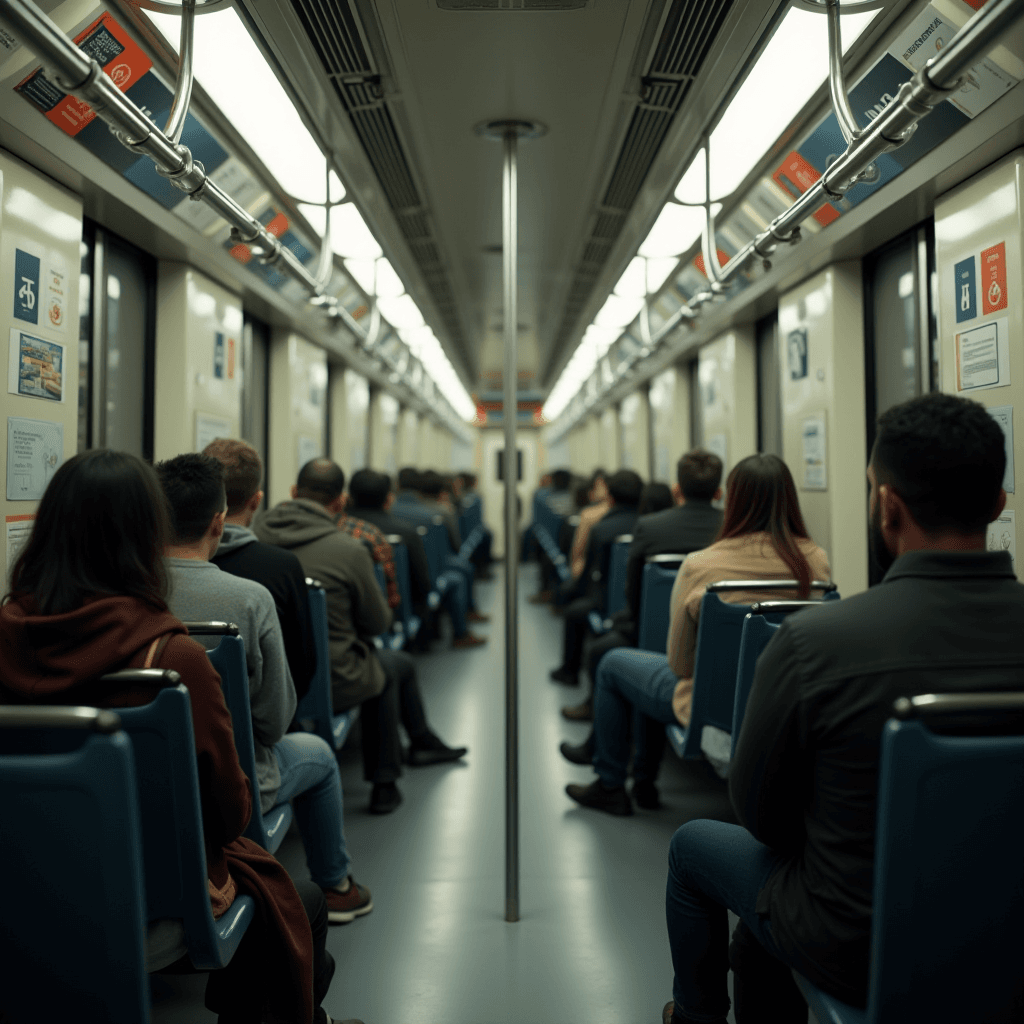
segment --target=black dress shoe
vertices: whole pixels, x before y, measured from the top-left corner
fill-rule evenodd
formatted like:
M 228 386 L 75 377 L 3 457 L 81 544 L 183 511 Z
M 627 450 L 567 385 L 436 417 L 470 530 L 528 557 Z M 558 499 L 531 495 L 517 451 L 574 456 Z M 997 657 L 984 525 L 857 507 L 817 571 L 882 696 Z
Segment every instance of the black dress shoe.
M 632 789 L 632 798 L 640 808 L 647 810 L 656 810 L 662 807 L 656 785 L 650 781 L 634 782 Z
M 550 678 L 554 681 L 566 685 L 578 686 L 578 672 L 572 670 L 564 666 L 561 666 L 550 671 Z
M 573 721 L 593 721 L 593 714 L 592 701 L 588 699 L 579 704 L 570 706 L 562 707 L 561 712 L 562 716 L 568 720 Z
M 390 783 L 373 784 L 369 809 L 369 813 L 381 815 L 393 812 L 402 802 L 402 796 L 394 782 Z
M 619 816 L 629 816 L 633 814 L 632 804 L 624 786 L 613 789 L 606 788 L 599 780 L 595 780 L 591 785 L 585 786 L 570 784 L 566 786 L 566 793 L 574 800 L 581 805 Z
M 416 739 L 409 748 L 407 760 L 409 765 L 415 767 L 434 765 L 459 760 L 468 752 L 468 747 L 450 747 L 431 733 L 425 737 Z
M 560 753 L 573 764 L 591 766 L 593 758 L 593 747 L 592 740 L 589 739 L 583 743 L 576 746 L 564 741 L 560 745 Z

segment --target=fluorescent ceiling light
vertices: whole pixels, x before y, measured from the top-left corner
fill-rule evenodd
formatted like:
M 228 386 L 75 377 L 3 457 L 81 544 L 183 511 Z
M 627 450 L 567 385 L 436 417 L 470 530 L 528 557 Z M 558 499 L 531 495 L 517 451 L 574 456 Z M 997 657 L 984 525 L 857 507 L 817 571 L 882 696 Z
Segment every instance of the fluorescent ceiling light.
M 681 202 L 702 204 L 705 200 L 706 186 L 705 151 L 703 146 L 694 157 L 687 170 L 681 179 L 674 193 L 676 199 Z
M 636 317 L 643 305 L 644 301 L 643 297 L 626 297 L 613 294 L 609 295 L 604 305 L 595 317 L 594 322 L 599 326 L 624 328 Z
M 635 297 L 644 298 L 646 294 L 646 260 L 642 257 L 638 256 L 633 258 L 615 286 L 613 290 L 616 295 L 627 297 Z
M 267 61 L 232 7 L 195 18 L 195 77 L 287 193 L 314 202 L 325 201 L 324 157 Z M 180 17 L 146 12 L 176 52 L 180 38 Z
M 713 198 L 723 198 L 732 193 L 828 76 L 827 17 L 794 7 L 787 14 L 711 135 L 711 178 Z M 875 18 L 877 11 L 843 14 L 841 24 L 844 53 L 848 50 Z M 704 198 L 701 184 L 699 202 Z M 699 174 L 703 178 L 703 162 Z
M 384 258 L 377 259 L 345 259 L 345 268 L 370 297 L 375 295 L 379 298 L 395 298 L 405 293 L 405 287 L 389 261 Z
M 390 262 L 385 258 L 376 260 L 377 287 L 376 294 L 380 297 L 397 297 L 405 293 L 405 286 Z
M 411 297 L 407 294 L 397 297 L 379 298 L 378 305 L 381 313 L 390 324 L 397 329 L 418 327 L 425 322 L 422 314 Z
M 344 263 L 347 272 L 359 285 L 367 296 L 372 296 L 374 287 L 374 260 L 346 259 Z
M 678 265 L 678 259 L 674 256 L 668 257 L 648 258 L 646 262 L 647 280 L 647 288 L 648 294 L 655 294 L 673 273 Z
M 382 256 L 382 249 L 355 206 L 349 202 L 333 209 L 331 220 L 331 241 L 334 252 L 344 258 L 373 259 Z
M 604 354 L 622 333 L 621 328 L 601 326 L 595 323 L 590 325 L 584 333 L 583 342 L 592 344 L 598 357 Z
M 695 240 L 699 237 L 703 228 L 704 214 L 702 208 L 681 206 L 674 203 L 668 203 L 663 209 L 647 237 L 639 248 L 639 255 L 649 257 L 677 257 L 690 248 Z

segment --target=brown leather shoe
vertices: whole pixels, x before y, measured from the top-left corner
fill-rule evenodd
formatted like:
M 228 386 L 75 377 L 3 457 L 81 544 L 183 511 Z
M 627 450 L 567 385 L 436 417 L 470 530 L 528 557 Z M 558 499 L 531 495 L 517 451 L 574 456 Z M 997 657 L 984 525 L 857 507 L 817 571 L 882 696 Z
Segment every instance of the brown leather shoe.
M 463 636 L 452 639 L 452 647 L 457 648 L 470 648 L 482 645 L 488 642 L 488 638 L 475 635 L 471 632 L 467 631 Z
M 467 622 L 485 623 L 491 621 L 491 616 L 482 614 L 475 610 L 467 611 L 466 618 Z
M 562 707 L 561 712 L 562 716 L 571 721 L 593 721 L 593 712 L 591 700 L 588 699 L 577 705 Z
M 529 596 L 527 599 L 531 604 L 541 604 L 550 603 L 554 597 L 550 590 L 545 590 Z

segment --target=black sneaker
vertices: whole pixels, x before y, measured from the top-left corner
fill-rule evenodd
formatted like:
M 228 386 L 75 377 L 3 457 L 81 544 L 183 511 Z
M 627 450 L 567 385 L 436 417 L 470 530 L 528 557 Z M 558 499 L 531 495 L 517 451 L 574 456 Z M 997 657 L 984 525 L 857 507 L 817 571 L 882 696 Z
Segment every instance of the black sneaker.
M 402 802 L 402 795 L 394 782 L 373 785 L 369 807 L 369 813 L 382 815 L 392 813 Z
M 654 782 L 648 781 L 635 781 L 632 788 L 632 798 L 640 808 L 647 810 L 656 810 L 662 807 L 659 797 L 659 793 Z
M 591 766 L 593 758 L 593 743 L 589 740 L 576 746 L 564 741 L 560 745 L 560 753 L 573 764 Z
M 599 780 L 595 780 L 591 785 L 585 786 L 570 784 L 566 786 L 566 793 L 574 800 L 583 806 L 604 811 L 617 816 L 629 816 L 633 814 L 633 806 L 624 786 L 613 789 L 606 788 Z
M 423 737 L 418 737 L 412 742 L 407 755 L 408 764 L 414 767 L 427 766 L 459 760 L 469 751 L 467 747 L 449 747 L 438 737 L 431 733 Z
M 550 671 L 550 678 L 554 681 L 566 685 L 578 686 L 578 672 L 572 670 L 564 666 L 561 666 Z

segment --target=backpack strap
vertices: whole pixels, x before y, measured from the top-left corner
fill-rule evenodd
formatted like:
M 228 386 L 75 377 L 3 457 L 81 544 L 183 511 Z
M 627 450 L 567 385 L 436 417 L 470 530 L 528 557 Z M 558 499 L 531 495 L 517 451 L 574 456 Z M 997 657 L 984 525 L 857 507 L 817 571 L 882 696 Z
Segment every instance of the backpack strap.
M 148 650 L 144 661 L 143 668 L 147 669 L 157 667 L 167 645 L 173 634 L 169 633 L 155 639 L 150 646 Z

